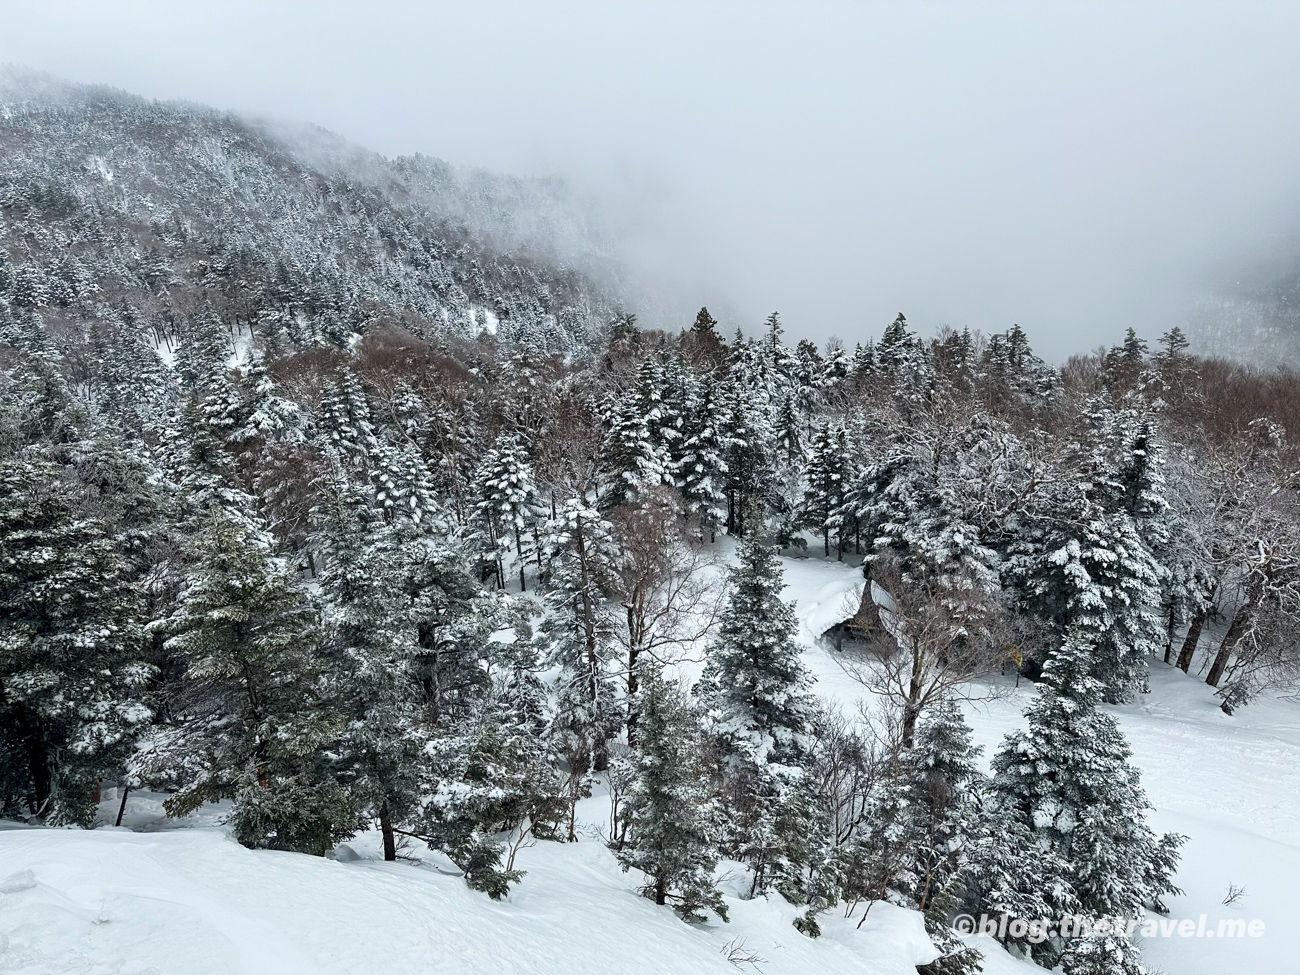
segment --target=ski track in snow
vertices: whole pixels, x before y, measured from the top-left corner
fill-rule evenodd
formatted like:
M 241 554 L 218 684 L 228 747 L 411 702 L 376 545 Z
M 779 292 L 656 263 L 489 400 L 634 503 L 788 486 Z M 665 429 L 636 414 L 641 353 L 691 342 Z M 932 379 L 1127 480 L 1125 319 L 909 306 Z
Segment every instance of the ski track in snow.
M 798 911 L 779 897 L 743 901 L 724 864 L 720 885 L 727 897 L 732 922 L 690 926 L 636 894 L 637 876 L 623 873 L 598 836 L 608 823 L 608 798 L 597 794 L 580 805 L 584 839 L 576 844 L 538 843 L 519 852 L 519 865 L 529 873 L 505 902 L 493 902 L 437 868 L 434 856 L 422 864 L 381 862 L 377 836 L 366 833 L 347 844 L 359 857 L 348 862 L 240 848 L 217 824 L 221 811 L 209 809 L 178 824 L 161 820 L 160 797 L 133 793 L 123 829 L 82 830 L 0 829 L 0 887 L 23 888 L 0 893 L 0 972 L 129 975 L 379 973 L 733 973 L 757 969 L 728 963 L 723 948 L 733 940 L 761 958 L 761 973 L 909 975 L 932 954 L 918 914 L 877 903 L 861 931 L 835 911 L 824 916 L 822 938 L 804 938 L 791 925 Z M 1173 919 L 1264 919 L 1266 935 L 1259 939 L 1153 938 L 1143 943 L 1144 961 L 1151 970 L 1183 975 L 1295 971 L 1291 934 L 1300 908 L 1300 891 L 1290 878 L 1300 875 L 1300 703 L 1270 698 L 1225 716 L 1202 681 L 1153 662 L 1152 693 L 1112 710 L 1129 740 L 1150 801 L 1152 827 L 1189 835 L 1176 881 L 1187 893 L 1169 900 Z M 816 692 L 852 713 L 865 692 L 840 666 L 841 655 L 816 635 L 853 611 L 863 582 L 856 566 L 816 558 L 784 559 L 788 599 L 794 599 Z M 1005 733 L 1019 727 L 1035 688 L 1005 680 L 992 685 L 1000 695 L 966 709 L 986 763 Z M 976 938 L 990 975 L 1018 975 L 1041 970 L 1009 955 L 988 938 Z M 1246 896 L 1230 907 L 1220 904 L 1229 883 L 1245 886 Z M 111 821 L 118 803 L 108 796 L 102 814 Z M 14 875 L 30 869 L 36 886 Z

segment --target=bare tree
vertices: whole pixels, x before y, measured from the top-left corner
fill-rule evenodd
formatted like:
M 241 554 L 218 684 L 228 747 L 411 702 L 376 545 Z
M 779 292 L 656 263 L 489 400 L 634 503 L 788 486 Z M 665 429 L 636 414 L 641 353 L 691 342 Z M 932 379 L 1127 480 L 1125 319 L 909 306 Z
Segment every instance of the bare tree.
M 967 573 L 944 574 L 904 573 L 893 553 L 883 553 L 872 562 L 870 583 L 864 591 L 862 607 L 850 625 L 866 638 L 866 655 L 841 661 L 849 675 L 899 710 L 902 745 L 911 746 L 917 722 L 926 709 L 941 700 L 958 695 L 974 679 L 999 668 L 1006 660 L 1026 656 L 1024 644 L 1032 638 L 1029 618 L 1014 615 L 1001 593 L 991 591 Z
M 664 658 L 705 638 L 718 617 L 725 589 L 711 579 L 717 563 L 716 556 L 699 542 L 688 529 L 682 504 L 673 491 L 663 488 L 643 493 L 640 497 L 615 509 L 610 516 L 617 553 L 608 580 L 610 594 L 624 611 L 616 639 L 621 643 L 626 666 L 627 720 L 629 743 L 635 744 L 637 718 L 632 701 L 638 687 L 638 667 L 643 657 L 650 656 L 662 662 Z

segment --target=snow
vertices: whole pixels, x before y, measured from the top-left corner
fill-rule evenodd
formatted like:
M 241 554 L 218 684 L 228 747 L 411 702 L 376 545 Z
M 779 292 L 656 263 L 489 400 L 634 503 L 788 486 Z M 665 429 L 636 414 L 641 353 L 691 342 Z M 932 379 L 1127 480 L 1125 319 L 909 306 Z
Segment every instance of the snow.
M 517 864 L 528 874 L 502 903 L 468 889 L 441 858 L 424 850 L 417 861 L 382 862 L 377 835 L 362 834 L 329 859 L 241 848 L 219 825 L 222 809 L 212 806 L 180 822 L 164 819 L 158 794 L 131 793 L 123 828 L 102 827 L 93 831 L 0 827 L 0 972 L 42 973 L 274 973 L 278 975 L 417 971 L 491 973 L 623 972 L 910 975 L 933 954 L 918 914 L 878 902 L 860 930 L 836 911 L 822 917 L 823 937 L 807 939 L 791 926 L 797 910 L 779 897 L 745 900 L 743 866 L 724 863 L 719 873 L 732 921 L 693 926 L 636 894 L 637 876 L 623 873 L 600 838 L 608 823 L 608 798 L 598 794 L 580 804 L 582 840 L 569 844 L 540 842 L 520 851 Z M 1112 710 L 1128 739 L 1154 809 L 1152 826 L 1189 835 L 1176 881 L 1187 893 L 1170 899 L 1171 918 L 1239 918 L 1264 920 L 1265 937 L 1238 939 L 1154 937 L 1142 946 L 1149 969 L 1186 975 L 1294 971 L 1293 920 L 1300 907 L 1300 767 L 1300 704 L 1293 700 L 1265 699 L 1226 716 L 1202 681 L 1153 662 L 1151 693 Z M 806 661 L 819 693 L 851 713 L 867 692 L 847 675 L 830 640 L 818 639 L 861 594 L 862 574 L 854 565 L 813 558 L 785 558 L 786 597 L 796 601 Z M 1021 713 L 1037 690 L 1008 678 L 987 685 L 995 694 L 966 708 L 986 763 L 1005 733 L 1024 724 Z M 1023 975 L 1036 969 L 985 938 L 973 937 L 990 975 Z M 758 967 L 728 963 L 727 949 L 760 957 Z M 100 818 L 111 823 L 120 798 L 108 789 Z M 1221 903 L 1230 883 L 1244 887 L 1246 896 L 1231 906 Z
M 879 903 L 860 932 L 841 917 L 827 918 L 822 939 L 807 939 L 791 926 L 797 909 L 778 897 L 745 901 L 729 896 L 732 922 L 692 926 L 635 893 L 635 879 L 623 873 L 589 822 L 585 839 L 575 844 L 539 843 L 520 852 L 518 864 L 529 872 L 507 901 L 495 903 L 440 868 L 435 856 L 420 864 L 381 861 L 375 834 L 361 835 L 336 859 L 244 849 L 219 828 L 200 827 L 145 833 L 107 827 L 91 831 L 28 829 L 0 830 L 1 893 L 0 898 L 0 970 L 27 973 L 273 973 L 279 975 L 421 971 L 465 973 L 736 973 L 722 952 L 730 943 L 760 956 L 763 973 L 910 975 L 933 955 L 917 914 Z M 604 796 L 583 802 L 584 817 L 598 820 L 608 812 Z
M 1222 919 L 1264 920 L 1266 933 L 1260 938 L 1153 937 L 1142 942 L 1144 964 L 1151 970 L 1188 975 L 1220 975 L 1224 972 L 1281 972 L 1297 970 L 1292 937 L 1300 909 L 1300 831 L 1300 701 L 1265 697 L 1226 716 L 1204 680 L 1153 660 L 1151 667 L 1151 692 L 1126 705 L 1111 708 L 1131 746 L 1152 809 L 1148 819 L 1156 832 L 1176 831 L 1189 837 L 1174 882 L 1187 893 L 1167 899 L 1170 918 L 1198 920 L 1205 913 L 1209 931 Z M 1005 734 L 1024 725 L 1022 713 L 1037 692 L 1031 683 L 1010 678 L 988 684 L 985 699 L 966 706 L 975 742 L 983 747 L 985 767 Z M 829 642 L 808 640 L 823 618 L 817 598 L 799 609 L 809 647 L 805 659 L 817 679 L 816 692 L 852 713 L 865 690 L 845 675 Z M 788 597 L 828 589 L 827 574 L 842 570 L 838 564 L 785 558 Z M 1010 957 L 990 938 L 967 939 L 986 954 L 986 973 L 1042 971 Z M 1230 907 L 1222 903 L 1230 883 L 1246 888 L 1246 895 Z

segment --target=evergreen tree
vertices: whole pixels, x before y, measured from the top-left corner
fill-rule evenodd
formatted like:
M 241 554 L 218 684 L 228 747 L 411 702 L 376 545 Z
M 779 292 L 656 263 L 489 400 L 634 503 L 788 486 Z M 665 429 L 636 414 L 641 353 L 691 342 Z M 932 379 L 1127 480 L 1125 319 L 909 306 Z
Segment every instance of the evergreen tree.
M 333 774 L 332 755 L 342 724 L 326 693 L 317 612 L 282 562 L 270 556 L 247 530 L 215 514 L 194 542 L 194 564 L 173 616 L 167 621 L 168 649 L 183 661 L 193 704 L 185 719 L 185 732 L 174 741 L 175 750 L 199 756 L 202 773 L 167 800 L 168 814 L 182 817 L 208 801 L 234 799 L 231 821 L 236 837 L 243 845 L 323 854 L 337 837 L 353 830 L 356 816 Z
M 698 722 L 686 697 L 653 668 L 643 668 L 636 703 L 639 716 L 638 746 L 632 757 L 632 780 L 622 810 L 626 842 L 616 855 L 624 870 L 637 869 L 647 876 L 642 893 L 660 905 L 673 901 L 674 908 L 685 921 L 703 921 L 708 910 L 727 920 L 727 908 L 714 886 L 713 873 L 719 858 L 715 835 L 716 809 L 708 797 L 701 777 Z
M 1023 603 L 1051 626 L 1059 640 L 1073 633 L 1083 634 L 1092 656 L 1088 674 L 1102 683 L 1105 700 L 1114 704 L 1147 687 L 1146 662 L 1163 647 L 1162 628 L 1152 609 L 1160 604 L 1160 586 L 1167 573 L 1152 554 L 1151 543 L 1159 543 L 1165 502 L 1160 492 L 1159 469 L 1150 435 L 1140 423 L 1127 430 L 1114 415 L 1100 410 L 1091 419 L 1098 438 L 1087 456 L 1076 460 L 1086 477 L 1063 481 L 1043 495 L 1038 516 L 1013 544 L 1007 577 L 1019 587 Z
M 1014 811 L 1003 809 L 995 801 L 984 810 L 984 820 L 978 836 L 971 845 L 960 878 L 962 908 L 973 916 L 1020 918 L 1028 920 L 1078 914 L 1080 907 L 1068 879 L 1069 865 L 1054 851 L 1038 842 L 1033 832 Z M 1029 940 L 1029 932 L 1019 938 L 1007 931 L 1000 940 L 1030 954 L 1039 964 L 1054 965 L 1059 954 L 1058 946 L 1041 939 L 1037 944 Z
M 664 397 L 667 390 L 662 365 L 648 358 L 640 368 L 636 386 L 630 395 L 612 400 L 606 407 L 605 418 L 608 429 L 605 462 L 613 478 L 605 504 L 612 507 L 636 496 L 639 492 L 664 484 L 674 484 L 675 474 L 672 454 L 680 437 L 677 421 L 665 408 Z
M 780 319 L 779 313 L 774 311 L 765 320 L 767 354 L 775 358 L 781 346 L 780 337 L 784 332 Z
M 712 542 L 717 528 L 724 522 L 726 515 L 726 497 L 725 486 L 728 469 L 725 458 L 729 446 L 719 414 L 719 394 L 715 384 L 705 379 L 690 385 L 683 415 L 681 457 L 676 469 L 682 496 L 689 510 L 699 519 L 701 540 L 706 530 Z
M 801 900 L 818 833 L 812 824 L 818 812 L 806 768 L 813 708 L 794 636 L 796 625 L 792 608 L 781 600 L 782 578 L 774 551 L 748 535 L 738 548 L 739 563 L 730 572 L 730 601 L 720 620 L 717 640 L 711 645 L 699 692 L 709 707 L 712 729 L 722 756 L 723 793 L 731 819 L 727 847 L 730 853 L 749 864 L 753 872 L 752 893 L 762 892 L 775 885 L 791 900 Z
M 826 421 L 813 439 L 804 478 L 806 486 L 801 510 L 803 525 L 823 535 L 825 555 L 830 556 L 831 531 L 837 524 L 837 517 L 845 505 L 847 482 L 847 435 L 842 427 L 835 429 Z M 841 558 L 843 551 L 843 537 L 839 546 Z
M 692 332 L 698 334 L 706 334 L 714 337 L 718 337 L 716 330 L 717 321 L 711 315 L 706 307 L 701 307 L 691 327 Z
M 341 475 L 315 512 L 316 531 L 312 542 L 322 568 L 318 577 L 322 595 L 324 651 L 329 663 L 328 697 L 345 721 L 338 745 L 337 773 L 347 787 L 350 801 L 362 816 L 380 825 L 385 860 L 396 859 L 394 824 L 405 822 L 414 814 L 421 797 L 420 766 L 433 730 L 427 727 L 417 694 L 419 648 L 415 622 L 406 592 L 400 543 L 393 528 L 382 521 L 365 492 L 352 486 Z
M 1145 824 L 1145 810 L 1149 808 L 1135 768 L 1129 763 L 1130 751 L 1114 719 L 1097 709 L 1102 686 L 1087 674 L 1089 648 L 1071 638 L 1044 668 L 1044 686 L 1039 697 L 1026 713 L 1029 729 L 1008 735 L 993 761 L 993 787 L 1003 813 L 1017 817 L 1040 846 L 1060 858 L 1067 866 L 1066 879 L 1083 910 L 1095 915 L 1139 916 L 1144 904 L 1159 908 L 1162 895 L 1177 892 L 1170 879 L 1181 837 L 1170 834 L 1158 839 Z
M 576 780 L 590 772 L 603 770 L 608 765 L 608 744 L 623 722 L 615 697 L 611 663 L 615 656 L 613 641 L 614 624 L 602 589 L 614 551 L 608 522 L 579 499 L 571 499 L 548 527 L 545 541 L 548 614 L 543 626 L 549 664 L 559 667 L 553 732 Z
M 979 808 L 977 797 L 983 777 L 974 763 L 981 750 L 970 742 L 970 730 L 955 703 L 948 701 L 939 705 L 919 724 L 913 746 L 904 752 L 902 763 L 908 798 L 906 817 L 912 848 L 911 861 L 906 868 L 911 897 L 923 914 L 945 895 L 979 829 Z
M 724 386 L 720 397 L 721 433 L 726 446 L 724 460 L 726 467 L 725 488 L 727 499 L 727 533 L 742 535 L 762 528 L 762 516 L 772 489 L 774 479 L 771 425 L 765 411 L 765 399 L 751 386 L 734 379 Z
M 729 571 L 729 602 L 720 619 L 717 640 L 709 647 L 701 691 L 717 715 L 717 729 L 729 739 L 732 749 L 751 761 L 797 765 L 805 756 L 813 706 L 807 692 L 809 679 L 800 660 L 800 649 L 794 638 L 798 626 L 792 607 L 781 599 L 783 580 L 776 554 L 771 547 L 747 535 L 738 548 L 738 564 Z
M 1062 975 L 1147 975 L 1147 969 L 1140 964 L 1140 952 L 1126 934 L 1128 919 L 1123 917 L 1098 919 L 1087 933 L 1069 940 L 1061 958 Z
M 521 590 L 526 589 L 525 569 L 531 552 L 532 530 L 538 515 L 539 504 L 531 467 L 524 449 L 516 436 L 502 435 L 484 456 L 475 475 L 472 489 L 477 500 L 471 519 L 471 528 L 481 552 L 494 569 L 499 589 L 505 586 L 504 562 L 514 548 Z
M 140 599 L 124 555 L 131 548 L 128 536 L 112 533 L 101 520 L 80 516 L 66 479 L 52 463 L 11 459 L 0 463 L 0 807 L 6 815 L 31 815 L 49 823 L 92 824 L 92 788 L 97 776 L 115 777 L 150 717 L 143 695 L 152 668 L 145 664 Z

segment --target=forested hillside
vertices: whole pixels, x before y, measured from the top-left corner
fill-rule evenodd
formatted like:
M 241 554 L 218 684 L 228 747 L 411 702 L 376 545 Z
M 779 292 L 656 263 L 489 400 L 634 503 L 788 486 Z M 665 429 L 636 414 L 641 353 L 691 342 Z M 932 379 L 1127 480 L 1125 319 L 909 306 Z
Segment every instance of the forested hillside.
M 1137 920 L 1175 891 L 1180 835 L 1156 835 L 1124 735 L 1104 707 L 1144 693 L 1152 666 L 1202 672 L 1228 712 L 1296 679 L 1300 548 L 1294 439 L 1300 412 L 1297 378 L 1194 357 L 1176 328 L 1151 350 L 1132 330 L 1109 351 L 1046 366 L 1022 332 L 916 334 L 900 314 L 874 343 L 788 346 L 776 313 L 750 335 L 722 336 L 705 308 L 679 332 L 644 331 L 574 272 L 509 255 L 416 202 L 419 181 L 443 179 L 434 163 L 391 163 L 380 186 L 311 170 L 267 136 L 230 117 L 83 89 L 73 97 L 6 100 L 0 143 L 0 815 L 46 825 L 94 823 L 96 781 L 165 793 L 172 817 L 227 802 L 229 827 L 243 845 L 320 855 L 364 829 L 379 830 L 386 860 L 415 840 L 449 858 L 472 888 L 496 899 L 527 883 L 514 858 L 528 842 L 576 839 L 576 807 L 598 787 L 612 798 L 607 843 L 645 895 L 690 921 L 727 917 L 716 869 L 733 860 L 744 896 L 779 895 L 799 907 L 795 928 L 815 938 L 831 911 L 862 919 L 881 900 L 923 912 L 939 958 L 926 971 L 971 971 L 979 955 L 947 930 L 953 912 Z M 865 596 L 836 632 L 846 668 L 879 706 L 847 716 L 812 694 L 776 551 L 862 565 Z M 958 703 L 983 678 L 1005 672 L 1044 688 L 982 774 Z M 1084 939 L 1012 928 L 1003 943 L 1068 972 L 1137 971 L 1133 944 L 1103 926 Z
M 437 328 L 468 336 L 488 326 L 539 349 L 565 349 L 596 334 L 612 314 L 608 297 L 553 255 L 552 242 L 584 233 L 556 216 L 564 211 L 551 184 L 454 172 L 447 164 L 418 155 L 389 162 L 315 130 L 279 138 L 267 127 L 197 106 L 151 102 L 109 89 L 72 86 L 13 72 L 0 76 L 0 208 L 3 212 L 0 285 L 17 307 L 44 307 L 60 329 L 76 334 L 140 334 L 175 343 L 194 315 L 211 310 L 233 331 L 256 329 L 266 342 L 339 346 L 377 322 L 395 322 L 421 336 Z

